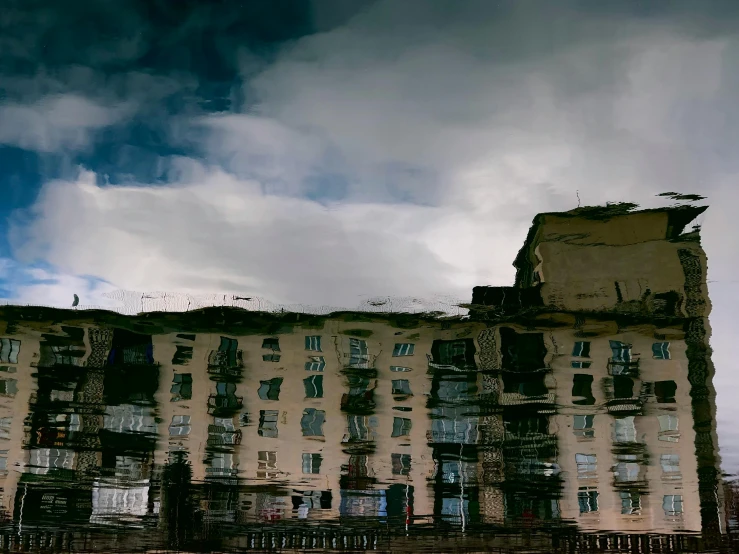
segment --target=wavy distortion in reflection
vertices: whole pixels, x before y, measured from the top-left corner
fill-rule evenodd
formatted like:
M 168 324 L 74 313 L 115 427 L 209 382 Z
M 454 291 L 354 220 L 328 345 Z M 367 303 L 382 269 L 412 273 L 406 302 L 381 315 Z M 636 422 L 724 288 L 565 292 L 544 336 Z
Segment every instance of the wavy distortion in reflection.
M 691 222 L 705 209 L 689 206 L 637 211 L 627 204 L 538 215 L 515 262 L 517 272 L 514 287 L 475 287 L 467 318 L 442 318 L 412 314 L 339 313 L 323 316 L 290 313 L 272 314 L 225 308 L 124 317 L 113 313 L 11 307 L 2 309 L 0 365 L 0 457 L 5 518 L 2 545 L 79 550 L 318 548 L 404 549 L 410 539 L 416 550 L 435 549 L 464 535 L 467 545 L 489 548 L 520 544 L 546 551 L 607 548 L 652 551 L 709 546 L 726 539 L 725 491 L 720 482 L 709 338 L 706 258 Z

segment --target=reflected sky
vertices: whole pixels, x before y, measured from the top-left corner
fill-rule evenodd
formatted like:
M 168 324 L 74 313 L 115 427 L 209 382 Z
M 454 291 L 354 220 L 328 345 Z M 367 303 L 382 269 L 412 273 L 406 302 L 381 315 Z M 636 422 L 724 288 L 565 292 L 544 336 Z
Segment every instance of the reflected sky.
M 475 285 L 510 285 L 515 272 L 511 265 L 536 213 L 628 200 L 649 208 L 673 203 L 658 193 L 672 191 L 705 195 L 711 208 L 700 217 L 712 301 L 712 341 L 717 377 L 720 431 L 736 445 L 734 398 L 739 386 L 730 375 L 737 304 L 735 198 L 739 7 L 732 1 L 675 2 L 659 6 L 630 2 L 563 1 L 555 3 L 465 1 L 307 0 L 236 5 L 210 2 L 98 2 L 94 4 L 10 1 L 0 16 L 0 226 L 0 294 L 10 303 L 68 307 L 77 293 L 81 308 L 99 306 L 131 313 L 222 305 L 325 313 L 336 308 L 417 311 L 434 309 L 457 314 Z M 739 450 L 723 456 L 726 472 L 739 468 Z

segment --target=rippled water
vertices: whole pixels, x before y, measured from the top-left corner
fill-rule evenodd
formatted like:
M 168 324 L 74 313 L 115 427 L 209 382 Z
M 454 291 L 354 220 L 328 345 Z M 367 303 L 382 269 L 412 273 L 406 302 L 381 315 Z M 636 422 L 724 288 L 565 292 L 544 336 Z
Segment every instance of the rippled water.
M 321 314 L 255 311 L 226 307 L 125 316 L 113 312 L 9 307 L 0 310 L 0 457 L 4 519 L 0 541 L 3 548 L 109 551 L 172 549 L 184 551 L 287 550 L 498 551 L 697 551 L 731 547 L 737 523 L 733 487 L 722 480 L 717 436 L 705 256 L 693 220 L 704 209 L 688 205 L 641 211 L 619 205 L 538 215 L 515 261 L 517 279 L 511 287 L 475 287 L 464 316 L 384 311 Z

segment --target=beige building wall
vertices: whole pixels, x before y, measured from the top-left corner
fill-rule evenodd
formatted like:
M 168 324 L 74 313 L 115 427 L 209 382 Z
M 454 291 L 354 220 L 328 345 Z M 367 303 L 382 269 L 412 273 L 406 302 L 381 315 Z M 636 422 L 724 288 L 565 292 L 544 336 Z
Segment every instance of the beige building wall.
M 28 413 L 29 402 L 37 387 L 32 374 L 36 371 L 34 366 L 38 359 L 40 348 L 40 333 L 23 330 L 25 331 L 13 334 L 3 333 L 2 338 L 21 342 L 17 357 L 17 363 L 2 361 L 0 365 L 0 379 L 15 381 L 16 394 L 8 394 L 7 385 L 4 384 L 5 393 L 0 394 L 0 417 L 3 423 L 0 433 L 0 458 L 4 458 L 4 468 L 0 473 L 0 486 L 2 490 L 2 509 L 12 515 L 18 482 L 27 462 L 27 452 L 23 450 L 25 434 L 25 418 Z
M 556 393 L 559 410 L 554 418 L 559 441 L 559 461 L 565 485 L 560 507 L 563 518 L 577 521 L 584 529 L 595 530 L 619 529 L 625 532 L 656 532 L 701 531 L 697 466 L 685 346 L 681 339 L 669 341 L 671 360 L 661 360 L 652 358 L 652 343 L 665 341 L 654 339 L 654 329 L 645 328 L 624 331 L 610 336 L 579 338 L 572 329 L 553 332 L 560 351 L 551 364 L 556 379 Z M 638 415 L 634 416 L 635 442 L 646 449 L 647 462 L 640 464 L 639 480 L 646 482 L 646 494 L 641 495 L 641 508 L 637 514 L 622 514 L 621 498 L 614 485 L 614 466 L 618 461 L 614 453 L 614 421 L 618 414 L 608 408 L 602 382 L 610 377 L 607 363 L 612 354 L 608 340 L 616 340 L 632 345 L 632 356 L 639 359 L 639 377 L 634 379 L 634 399 L 638 398 L 642 383 L 673 380 L 677 386 L 675 403 L 659 404 L 654 396 L 648 398 Z M 572 390 L 574 374 L 593 375 L 592 392 L 596 402 L 590 406 L 573 404 Z M 580 514 L 578 502 L 579 487 L 594 487 L 598 492 L 598 511 Z M 683 510 L 681 516 L 667 517 L 662 508 L 664 495 L 682 495 Z M 575 458 L 578 453 L 596 455 L 597 469 L 591 475 L 579 474 Z M 593 415 L 593 438 L 584 437 L 583 432 L 574 428 L 574 416 Z M 679 476 L 663 473 L 661 462 L 662 454 L 679 456 Z M 675 415 L 678 422 L 678 432 L 660 432 L 660 415 Z M 574 342 L 590 341 L 590 358 L 571 357 Z M 591 361 L 591 368 L 571 368 L 571 362 Z M 617 403 L 627 405 L 628 400 Z

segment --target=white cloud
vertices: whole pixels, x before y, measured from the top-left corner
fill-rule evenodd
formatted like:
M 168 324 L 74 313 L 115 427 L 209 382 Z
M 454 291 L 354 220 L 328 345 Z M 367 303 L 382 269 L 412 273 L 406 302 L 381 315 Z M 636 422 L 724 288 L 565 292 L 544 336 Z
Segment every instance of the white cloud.
M 46 152 L 56 152 L 62 150 L 78 150 L 86 148 L 90 143 L 95 131 L 118 121 L 130 111 L 130 106 L 122 105 L 107 107 L 86 98 L 71 94 L 61 94 L 45 97 L 33 105 L 13 104 L 0 105 L 0 144 L 15 146 L 25 149 Z
M 485 215 L 438 207 L 360 203 L 324 205 L 308 200 L 264 194 L 258 182 L 239 180 L 216 170 L 196 182 L 155 187 L 97 186 L 93 173 L 83 172 L 77 181 L 48 183 L 32 211 L 33 225 L 16 225 L 11 236 L 20 260 L 27 262 L 40 258 L 63 273 L 93 275 L 126 290 L 163 290 L 194 294 L 221 292 L 259 296 L 273 303 L 355 307 L 368 295 L 434 297 L 440 291 L 468 301 L 472 285 L 493 279 L 504 283 L 513 276 L 510 264 L 529 223 L 522 220 L 517 227 L 485 219 Z M 511 233 L 519 234 L 516 241 L 507 240 Z

